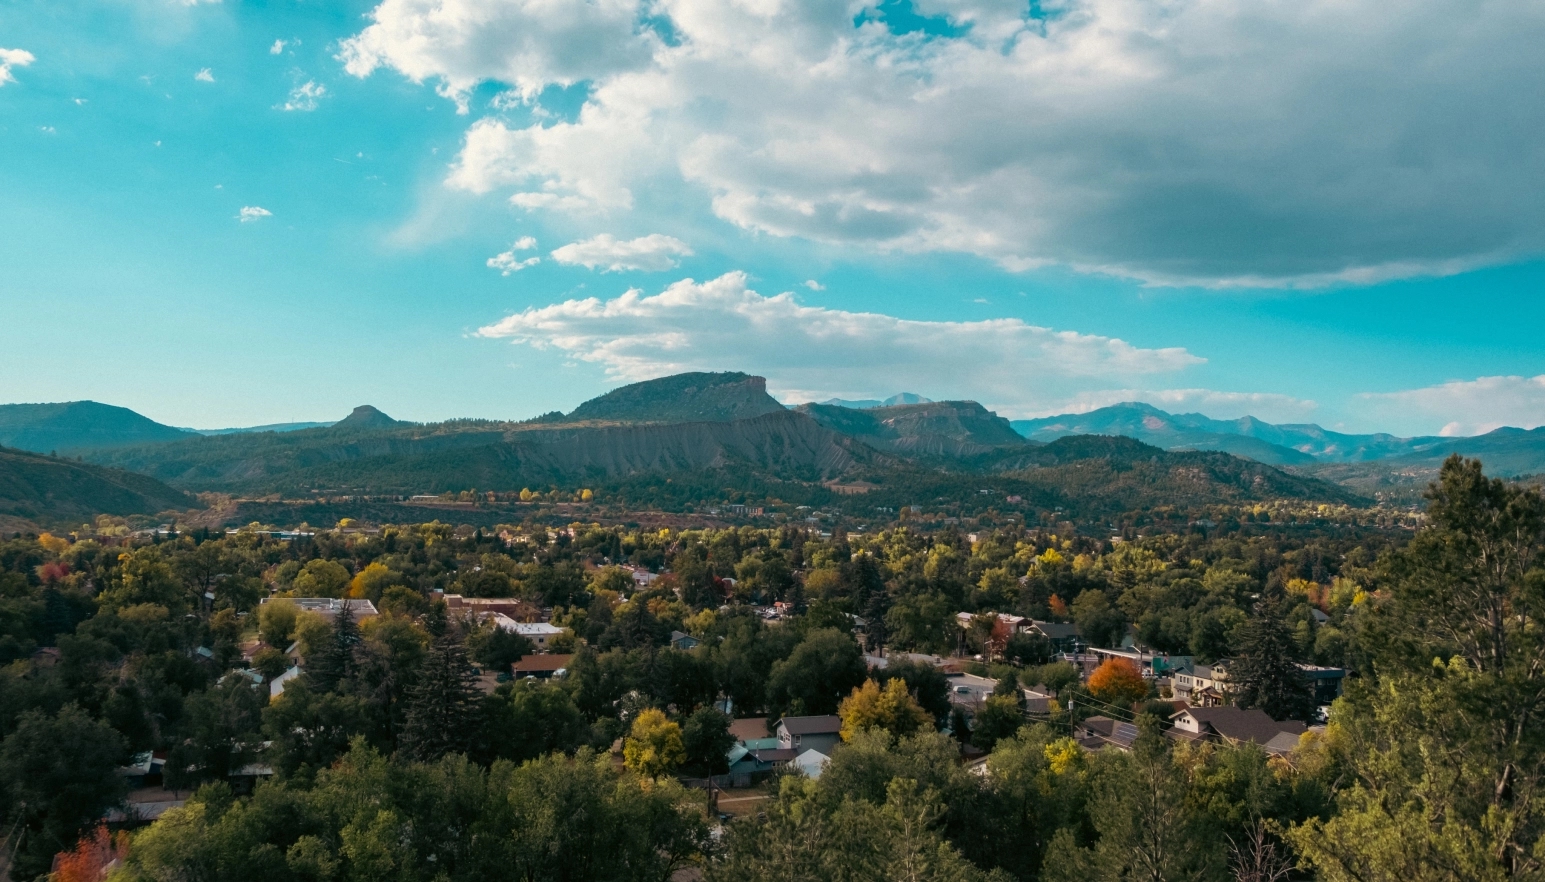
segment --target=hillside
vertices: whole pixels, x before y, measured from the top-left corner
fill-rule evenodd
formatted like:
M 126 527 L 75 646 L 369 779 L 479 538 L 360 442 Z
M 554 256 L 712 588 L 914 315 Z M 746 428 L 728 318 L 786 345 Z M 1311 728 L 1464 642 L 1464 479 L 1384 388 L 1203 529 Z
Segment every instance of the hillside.
M 301 492 L 318 487 L 375 493 L 420 493 L 472 487 L 518 489 L 523 486 L 593 480 L 649 472 L 663 473 L 734 467 L 811 480 L 832 477 L 873 456 L 863 446 L 822 427 L 804 415 L 782 409 L 747 420 L 667 424 L 595 425 L 460 422 L 343 433 L 340 427 L 254 435 L 229 435 L 99 453 L 94 461 L 143 472 L 180 487 L 248 493 Z
M 699 373 L 680 374 L 627 385 L 585 402 L 561 419 L 561 422 L 649 422 L 666 423 L 743 420 L 785 410 L 767 391 L 765 378 L 735 372 L 717 373 Z M 546 421 L 560 421 L 549 417 Z
M 973 401 L 947 401 L 895 405 L 860 409 L 824 404 L 805 404 L 795 408 L 827 428 L 853 437 L 876 449 L 918 456 L 955 458 L 978 456 L 1003 446 L 1024 447 L 1027 441 L 1015 432 L 1008 421 Z
M 76 401 L 61 403 L 0 405 L 0 446 L 42 453 L 100 449 L 168 441 L 189 437 L 194 433 L 158 423 L 129 409 L 90 401 Z
M 44 524 L 66 520 L 79 521 L 100 514 L 124 515 L 152 514 L 171 509 L 186 509 L 198 506 L 197 499 L 143 475 L 12 449 L 0 448 L 0 516 L 23 519 Z

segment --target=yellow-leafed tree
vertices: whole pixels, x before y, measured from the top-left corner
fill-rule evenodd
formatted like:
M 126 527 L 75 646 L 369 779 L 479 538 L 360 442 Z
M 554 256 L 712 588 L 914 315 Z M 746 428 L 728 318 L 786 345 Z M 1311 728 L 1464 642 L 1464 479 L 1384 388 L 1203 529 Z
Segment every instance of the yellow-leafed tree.
M 931 726 L 933 719 L 917 702 L 908 691 L 906 681 L 894 677 L 882 689 L 872 678 L 853 690 L 841 704 L 839 714 L 842 720 L 841 736 L 845 742 L 859 732 L 872 729 L 882 729 L 897 737 L 908 736 Z
M 628 768 L 644 776 L 655 778 L 667 773 L 685 762 L 686 754 L 680 726 L 668 720 L 663 712 L 657 709 L 648 709 L 638 715 L 624 743 L 624 761 Z

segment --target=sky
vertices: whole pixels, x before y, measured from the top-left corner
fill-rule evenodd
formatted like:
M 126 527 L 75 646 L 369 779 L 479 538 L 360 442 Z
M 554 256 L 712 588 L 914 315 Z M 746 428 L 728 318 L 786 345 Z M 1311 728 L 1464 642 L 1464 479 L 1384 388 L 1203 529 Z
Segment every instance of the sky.
M 174 425 L 207 428 L 338 418 L 366 402 L 400 419 L 524 418 L 574 405 L 620 384 L 692 369 L 760 373 L 784 402 L 914 394 L 978 400 L 1009 418 L 1044 416 L 1139 399 L 1169 410 L 1401 434 L 1466 434 L 1545 423 L 1545 122 L 1545 4 L 1448 4 L 1367 0 L 887 0 L 879 5 L 810 0 L 268 0 L 15 0 L 0 6 L 0 402 L 103 400 Z

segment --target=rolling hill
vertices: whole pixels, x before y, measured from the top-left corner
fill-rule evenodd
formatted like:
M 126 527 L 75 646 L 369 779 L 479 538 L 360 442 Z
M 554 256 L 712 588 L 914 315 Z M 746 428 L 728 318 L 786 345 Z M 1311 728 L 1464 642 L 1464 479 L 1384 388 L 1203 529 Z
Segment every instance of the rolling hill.
M 129 409 L 87 400 L 61 403 L 0 405 L 0 446 L 41 453 L 91 450 L 169 441 L 194 436 L 193 432 L 158 423 Z
M 153 514 L 168 510 L 198 507 L 197 499 L 144 475 L 14 449 L 0 448 L 0 516 L 23 519 L 41 524 L 88 519 L 97 514 L 129 515 L 134 514 Z

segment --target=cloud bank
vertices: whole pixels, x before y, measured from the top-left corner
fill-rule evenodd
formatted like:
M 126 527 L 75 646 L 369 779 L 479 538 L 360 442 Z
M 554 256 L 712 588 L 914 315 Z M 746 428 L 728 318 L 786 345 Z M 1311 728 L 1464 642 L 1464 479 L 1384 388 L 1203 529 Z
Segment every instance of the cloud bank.
M 1181 348 L 1142 349 L 1119 339 L 1043 328 L 1013 318 L 970 322 L 913 321 L 876 313 L 861 313 L 801 305 L 790 292 L 767 297 L 748 288 L 746 274 L 735 272 L 707 281 L 682 280 L 651 297 L 634 288 L 610 300 L 591 298 L 529 308 L 479 330 L 480 336 L 562 351 L 576 359 L 603 365 L 610 378 L 628 382 L 693 370 L 743 370 L 767 376 L 774 392 L 787 401 L 819 400 L 831 397 L 860 397 L 875 388 L 907 388 L 935 398 L 970 397 L 1014 415 L 1042 410 L 1088 386 L 1149 375 L 1175 372 L 1205 361 Z
M 653 234 L 630 240 L 620 241 L 608 234 L 601 234 L 591 239 L 572 243 L 554 250 L 551 255 L 558 263 L 615 272 L 632 270 L 643 271 L 665 271 L 677 266 L 679 257 L 692 255 L 693 251 L 684 241 L 661 234 Z
M 341 45 L 347 71 L 362 77 L 384 67 L 436 87 L 467 110 L 471 88 L 482 82 L 506 83 L 520 101 L 537 101 L 546 85 L 589 84 L 588 99 L 573 119 L 517 123 L 495 111 L 471 125 L 448 183 L 475 192 L 506 191 L 521 208 L 576 212 L 645 211 L 639 195 L 658 188 L 660 211 L 694 199 L 725 221 L 751 231 L 882 250 L 967 252 L 1017 270 L 1052 263 L 1168 284 L 1307 287 L 1453 272 L 1545 251 L 1545 103 L 1526 99 L 1545 88 L 1545 4 L 1487 3 L 1456 11 L 1436 0 L 1410 0 L 1395 11 L 1382 1 L 1056 0 L 1029 6 L 997 0 L 913 0 L 913 24 L 887 20 L 881 6 L 800 0 L 661 0 L 647 5 L 633 0 L 384 0 L 365 29 Z
M 1415 418 L 1443 424 L 1439 434 L 1446 436 L 1464 436 L 1482 434 L 1504 426 L 1531 429 L 1545 424 L 1545 374 L 1533 377 L 1513 376 L 1494 376 L 1465 381 L 1454 381 L 1428 387 L 1391 393 L 1370 393 L 1359 397 L 1378 415 L 1409 420 Z

